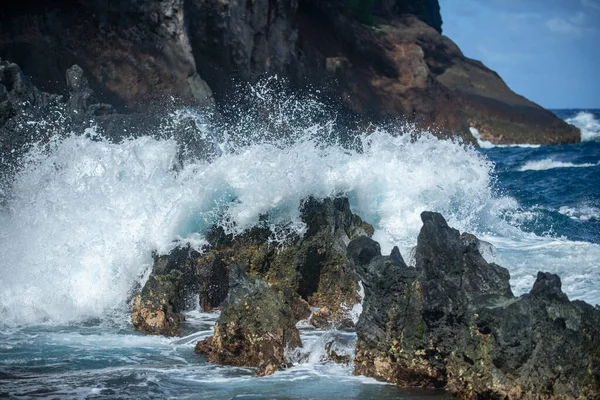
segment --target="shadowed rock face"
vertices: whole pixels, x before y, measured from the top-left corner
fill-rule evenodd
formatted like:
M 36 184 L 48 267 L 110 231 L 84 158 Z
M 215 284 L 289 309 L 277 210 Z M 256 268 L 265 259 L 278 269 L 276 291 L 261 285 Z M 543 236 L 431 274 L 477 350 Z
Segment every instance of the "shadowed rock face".
M 489 264 L 479 255 L 477 238 L 451 229 L 439 213 L 422 213 L 423 227 L 419 235 L 415 258 L 416 267 L 407 267 L 398 255 L 381 256 L 377 244 L 366 238 L 356 239 L 348 245 L 348 256 L 363 279 L 365 290 L 364 310 L 357 325 L 358 340 L 355 361 L 355 372 L 405 386 L 444 387 L 463 398 L 472 399 L 486 398 L 503 399 L 598 398 L 600 386 L 600 312 L 580 301 L 571 302 L 561 291 L 559 276 L 540 272 L 530 293 L 516 299 L 510 291 L 508 270 L 493 264 Z
M 373 26 L 361 24 L 345 0 L 257 0 L 253 1 L 179 0 L 102 2 L 97 0 L 56 0 L 43 3 L 26 0 L 3 7 L 0 28 L 0 56 L 19 64 L 41 90 L 65 95 L 64 71 L 75 63 L 89 74 L 89 82 L 100 103 L 110 103 L 120 110 L 152 111 L 163 108 L 174 97 L 176 103 L 212 106 L 214 99 L 225 104 L 229 95 L 236 92 L 240 83 L 254 83 L 263 76 L 276 74 L 287 78 L 291 87 L 300 88 L 310 85 L 321 90 L 325 98 L 338 100 L 340 108 L 371 120 L 400 118 L 413 122 L 420 128 L 432 128 L 440 136 L 460 136 L 468 142 L 475 141 L 467 128 L 472 126 L 478 129 L 484 139 L 497 143 L 573 143 L 580 140 L 579 131 L 540 107 L 511 91 L 497 74 L 476 61 L 466 58 L 452 41 L 441 34 L 441 19 L 437 0 L 362 0 L 357 3 L 373 13 Z
M 355 237 L 372 235 L 374 229 L 351 212 L 347 198 L 327 199 L 321 200 L 309 198 L 301 205 L 301 218 L 308 228 L 302 239 L 292 234 L 287 243 L 279 243 L 272 240 L 272 232 L 266 226 L 253 228 L 235 237 L 225 234 L 222 229 L 216 228 L 207 235 L 210 245 L 199 260 L 214 269 L 223 268 L 227 270 L 230 265 L 236 264 L 243 267 L 253 275 L 261 277 L 281 290 L 288 288 L 300 298 L 297 306 L 299 319 L 308 317 L 302 304 L 308 303 L 314 307 L 328 307 L 328 322 L 336 322 L 344 318 L 347 309 L 359 301 L 358 294 L 359 287 L 353 270 L 349 267 L 345 257 L 346 244 Z M 212 303 L 202 309 L 208 310 L 219 304 Z
M 198 293 L 200 309 L 207 312 L 230 302 L 233 288 L 245 287 L 244 283 L 237 283 L 248 274 L 264 283 L 268 282 L 271 288 L 288 307 L 295 322 L 310 317 L 309 305 L 328 310 L 319 315 L 319 326 L 330 326 L 335 323 L 346 323 L 350 308 L 360 301 L 357 278 L 345 259 L 346 245 L 351 239 L 364 235 L 372 235 L 374 229 L 351 212 L 347 198 L 326 199 L 320 200 L 309 198 L 302 205 L 302 218 L 308 228 L 303 238 L 293 237 L 289 243 L 278 243 L 272 240 L 272 232 L 265 226 L 253 228 L 235 237 L 216 227 L 207 234 L 208 245 L 201 253 L 190 249 L 177 249 L 166 255 L 156 258 L 152 272 L 140 295 L 135 298 L 132 307 L 132 320 L 135 327 L 142 332 L 170 336 L 179 334 L 183 317 L 182 312 L 187 304 L 184 300 L 189 293 Z M 231 276 L 232 265 L 244 272 Z

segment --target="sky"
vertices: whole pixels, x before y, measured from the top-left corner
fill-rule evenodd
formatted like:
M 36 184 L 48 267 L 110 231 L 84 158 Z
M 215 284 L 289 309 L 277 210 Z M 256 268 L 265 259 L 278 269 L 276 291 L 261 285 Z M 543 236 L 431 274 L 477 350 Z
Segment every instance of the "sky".
M 481 61 L 500 75 L 513 91 L 549 109 L 570 108 L 600 108 L 600 0 L 439 0 L 443 20 L 442 33 L 456 42 L 466 56 Z

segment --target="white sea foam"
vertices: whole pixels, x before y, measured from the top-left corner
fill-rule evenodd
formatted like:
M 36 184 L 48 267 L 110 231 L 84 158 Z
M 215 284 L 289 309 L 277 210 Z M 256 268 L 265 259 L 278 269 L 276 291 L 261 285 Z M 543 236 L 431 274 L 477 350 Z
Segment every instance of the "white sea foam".
M 600 245 L 586 242 L 572 241 L 562 238 L 540 237 L 530 233 L 523 233 L 510 237 L 479 235 L 482 239 L 493 244 L 497 251 L 496 257 L 490 260 L 508 268 L 511 274 L 511 285 L 514 291 L 518 295 L 528 292 L 534 283 L 538 270 L 558 274 L 562 280 L 562 289 L 572 299 L 582 299 L 592 304 L 600 304 L 600 269 L 597 262 L 600 256 Z
M 471 127 L 470 126 L 470 131 L 473 136 L 476 139 L 478 143 L 481 148 L 492 148 L 497 146 L 495 145 L 489 141 L 483 140 L 481 137 L 480 133 L 477 128 Z
M 599 165 L 598 163 L 586 163 L 576 164 L 568 162 L 557 161 L 552 159 L 542 159 L 544 160 L 529 161 L 519 168 L 519 171 L 540 171 L 553 169 L 558 168 L 582 168 L 591 167 Z
M 595 141 L 600 140 L 600 121 L 598 121 L 592 113 L 583 111 L 571 118 L 566 119 L 566 122 L 575 126 L 579 128 L 581 132 L 581 141 Z
M 173 240 L 182 237 L 198 238 L 194 234 L 215 221 L 222 209 L 236 225 L 228 229 L 240 230 L 255 224 L 261 214 L 272 212 L 274 222 L 291 221 L 301 231 L 298 204 L 307 196 L 325 197 L 337 193 L 348 193 L 357 212 L 373 222 L 378 228 L 377 236 L 384 246 L 413 242 L 420 226 L 419 213 L 429 208 L 443 212 L 455 226 L 465 228 L 492 207 L 490 176 L 491 164 L 473 150 L 448 141 L 440 141 L 427 134 L 414 142 L 408 135 L 397 136 L 381 130 L 360 138 L 365 151 L 351 151 L 336 145 L 325 147 L 309 137 L 286 147 L 265 143 L 238 148 L 209 162 L 192 162 L 176 168 L 177 145 L 173 140 L 157 140 L 146 137 L 128 140 L 120 144 L 73 135 L 52 145 L 47 154 L 38 149 L 29 155 L 32 160 L 16 177 L 10 201 L 0 216 L 0 302 L 5 324 L 28 323 L 47 319 L 58 322 L 100 316 L 113 309 L 122 307 L 130 288 L 150 266 L 152 251 L 164 252 L 173 247 Z
M 308 196 L 323 197 L 346 193 L 354 211 L 376 227 L 375 237 L 387 253 L 397 244 L 405 256 L 414 244 L 421 226 L 420 213 L 426 210 L 441 212 L 451 225 L 461 230 L 487 236 L 503 256 L 503 238 L 510 238 L 509 255 L 525 234 L 502 219 L 502 211 L 518 207 L 515 200 L 494 195 L 491 163 L 474 148 L 423 133 L 416 138 L 411 128 L 380 129 L 356 137 L 354 146 L 342 146 L 317 134 L 332 129 L 330 123 L 287 126 L 281 114 L 273 123 L 276 129 L 293 130 L 284 140 L 271 139 L 269 132 L 261 136 L 260 126 L 245 130 L 257 134 L 240 145 L 226 138 L 234 136 L 234 130 L 220 131 L 218 126 L 203 126 L 213 132 L 206 137 L 216 147 L 208 161 L 197 160 L 179 161 L 176 140 L 142 137 L 117 144 L 91 135 L 72 135 L 44 147 L 34 147 L 22 169 L 15 177 L 6 205 L 0 212 L 0 311 L 4 325 L 37 323 L 44 320 L 59 323 L 106 316 L 115 310 L 124 310 L 130 288 L 144 276 L 151 264 L 153 251 L 166 252 L 179 242 L 203 243 L 202 232 L 214 222 L 229 221 L 223 227 L 232 232 L 238 232 L 257 223 L 261 214 L 269 214 L 272 224 L 287 223 L 301 233 L 304 227 L 299 218 L 298 204 Z M 599 301 L 600 295 L 594 292 L 589 296 L 569 282 L 582 274 L 591 274 L 593 278 L 581 282 L 582 287 L 596 282 L 600 246 L 565 242 L 561 244 L 570 256 L 561 261 L 559 272 L 578 297 Z M 537 263 L 522 267 L 520 258 L 505 257 L 505 265 L 519 278 L 521 269 L 543 269 L 556 260 L 542 248 L 531 259 Z
M 600 220 L 600 209 L 598 208 L 587 205 L 580 205 L 582 206 L 574 207 L 564 206 L 560 207 L 559 212 L 573 219 L 578 220 L 584 222 L 588 221 L 592 219 Z

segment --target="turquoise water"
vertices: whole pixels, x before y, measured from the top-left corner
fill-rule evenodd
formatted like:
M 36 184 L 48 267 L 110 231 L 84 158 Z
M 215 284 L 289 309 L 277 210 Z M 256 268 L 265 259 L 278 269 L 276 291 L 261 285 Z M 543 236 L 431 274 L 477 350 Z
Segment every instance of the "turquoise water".
M 0 378 L 0 398 L 161 398 L 220 399 L 328 399 L 344 397 L 350 399 L 440 399 L 449 397 L 442 392 L 418 390 L 404 390 L 366 378 L 353 376 L 350 367 L 338 365 L 325 361 L 324 343 L 333 336 L 350 353 L 356 339 L 352 333 L 318 331 L 307 328 L 302 329 L 302 338 L 306 349 L 295 354 L 297 364 L 288 370 L 260 379 L 255 378 L 253 369 L 215 366 L 193 352 L 196 341 L 210 334 L 216 315 L 191 312 L 187 314 L 186 328 L 190 335 L 173 339 L 138 334 L 126 323 L 91 322 L 67 326 L 49 325 L 37 325 L 6 330 L 0 335 L 0 362 L 2 374 Z

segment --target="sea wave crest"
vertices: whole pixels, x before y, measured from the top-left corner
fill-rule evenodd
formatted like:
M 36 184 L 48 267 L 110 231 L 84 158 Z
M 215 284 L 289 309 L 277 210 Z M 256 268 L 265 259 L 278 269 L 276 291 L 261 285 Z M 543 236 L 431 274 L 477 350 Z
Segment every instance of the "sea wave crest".
M 576 116 L 566 119 L 566 122 L 575 126 L 579 128 L 581 132 L 581 141 L 600 141 L 600 122 L 591 112 L 581 111 Z

